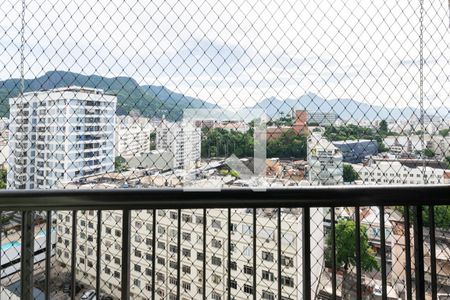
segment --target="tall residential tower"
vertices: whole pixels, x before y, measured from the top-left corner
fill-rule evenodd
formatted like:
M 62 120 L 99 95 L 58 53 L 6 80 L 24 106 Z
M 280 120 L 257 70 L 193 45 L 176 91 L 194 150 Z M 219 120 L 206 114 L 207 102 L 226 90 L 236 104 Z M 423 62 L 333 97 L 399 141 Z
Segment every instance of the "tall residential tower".
M 9 146 L 11 150 L 8 160 L 9 169 L 7 181 L 9 189 L 48 189 L 54 187 L 58 181 L 74 181 L 86 175 L 96 174 L 113 171 L 114 167 L 115 114 L 117 100 L 116 96 L 105 94 L 103 90 L 77 87 L 67 87 L 43 91 L 26 93 L 19 97 L 10 99 Z

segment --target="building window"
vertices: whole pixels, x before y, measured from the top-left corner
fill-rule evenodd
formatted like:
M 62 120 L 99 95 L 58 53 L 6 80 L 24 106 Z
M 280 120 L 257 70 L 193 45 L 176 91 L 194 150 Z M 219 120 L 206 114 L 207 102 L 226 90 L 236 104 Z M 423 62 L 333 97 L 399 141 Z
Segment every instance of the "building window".
M 281 276 L 281 282 L 282 284 L 287 286 L 292 287 L 294 286 L 294 282 L 293 278 L 285 276 Z
M 293 267 L 294 263 L 293 262 L 293 258 L 287 256 L 283 256 L 282 255 L 281 260 L 282 265 L 289 267 Z
M 177 253 L 178 249 L 179 248 L 175 245 L 171 245 L 173 244 L 169 245 L 169 251 L 173 253 Z
M 249 275 L 253 275 L 253 268 L 250 266 L 244 265 L 244 273 Z
M 237 284 L 236 280 L 231 279 L 230 282 L 230 288 L 237 289 Z
M 163 265 L 165 265 L 165 259 L 161 257 L 157 257 L 157 263 Z
M 165 281 L 165 277 L 163 273 L 158 272 L 157 271 L 156 276 L 157 281 L 161 281 L 163 284 Z
M 212 247 L 217 248 L 221 248 L 222 246 L 222 242 L 220 240 L 212 239 L 211 244 L 212 242 Z
M 177 278 L 172 276 L 170 276 L 169 279 L 169 283 L 174 285 L 178 285 Z
M 157 247 L 160 249 L 164 250 L 165 248 L 165 243 L 163 242 L 158 241 Z
M 158 226 L 158 233 L 161 234 L 165 234 L 165 228 L 161 226 Z
M 182 268 L 183 273 L 190 274 L 191 274 L 191 268 L 189 266 L 183 265 Z
M 251 257 L 253 254 L 253 248 L 250 246 L 249 246 L 245 248 L 243 252 L 243 255 L 247 257 Z
M 186 232 L 184 232 L 183 231 L 182 236 L 183 241 L 191 241 L 191 234 Z
M 182 220 L 185 222 L 191 223 L 192 221 L 192 216 L 188 214 L 182 214 Z
M 175 212 L 171 211 L 170 214 L 170 218 L 173 219 L 177 219 L 178 215 L 177 212 Z
M 135 264 L 134 266 L 134 270 L 137 272 L 141 272 L 141 265 L 139 265 Z
M 213 219 L 211 224 L 212 228 L 219 229 L 223 228 L 221 226 L 221 222 L 218 220 Z
M 134 286 L 139 287 L 140 287 L 140 281 L 138 279 L 134 279 L 133 282 Z
M 274 254 L 269 252 L 263 251 L 262 252 L 262 259 L 266 261 L 273 262 L 274 256 L 272 255 Z
M 213 256 L 212 257 L 212 261 L 211 261 L 213 265 L 220 266 L 221 266 L 221 259 L 219 257 Z
M 199 224 L 203 224 L 204 221 L 203 216 L 196 216 L 196 223 Z
M 177 262 L 173 261 L 170 261 L 169 264 L 170 267 L 174 269 L 177 269 Z
M 244 285 L 244 293 L 251 294 L 253 294 L 253 287 L 249 285 L 245 284 Z
M 263 291 L 262 294 L 262 299 L 273 300 L 275 299 L 275 297 L 274 293 L 273 293 L 269 291 Z
M 221 298 L 220 294 L 216 293 L 217 292 L 212 292 L 211 296 L 213 300 L 221 300 Z
M 233 261 L 232 262 L 231 260 L 230 265 L 231 270 L 237 270 L 237 263 Z
M 184 248 L 183 247 L 182 252 L 183 256 L 190 257 L 191 257 L 191 250 Z
M 204 253 L 198 252 L 197 253 L 197 260 L 203 261 L 204 257 Z
M 191 284 L 187 282 L 183 281 L 182 284 L 182 288 L 186 290 L 189 290 L 190 292 L 191 288 Z
M 266 271 L 263 270 L 262 273 L 262 279 L 272 281 L 274 281 L 274 274 L 272 272 Z
M 135 249 L 135 253 L 134 254 L 135 256 L 140 258 L 142 255 L 141 251 L 140 251 L 137 249 Z

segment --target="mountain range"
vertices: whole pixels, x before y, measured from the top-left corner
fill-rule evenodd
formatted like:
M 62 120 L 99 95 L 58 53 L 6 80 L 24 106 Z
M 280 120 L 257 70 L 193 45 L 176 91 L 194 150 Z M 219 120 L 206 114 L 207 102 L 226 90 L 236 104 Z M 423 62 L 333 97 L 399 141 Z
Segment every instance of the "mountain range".
M 132 77 L 117 77 L 109 78 L 96 75 L 84 75 L 76 73 L 61 71 L 50 71 L 41 76 L 34 79 L 26 79 L 24 82 L 25 92 L 53 89 L 54 88 L 72 86 L 79 86 L 102 89 L 108 93 L 116 94 L 118 99 L 117 108 L 117 114 L 122 115 L 127 114 L 131 111 L 138 111 L 142 116 L 149 117 L 160 117 L 164 115 L 170 120 L 178 120 L 182 115 L 183 109 L 188 108 L 213 108 L 217 107 L 216 105 L 196 98 L 186 96 L 182 94 L 174 92 L 162 86 L 146 85 L 140 86 Z M 0 116 L 8 116 L 9 112 L 9 107 L 8 98 L 17 96 L 20 91 L 20 79 L 9 79 L 0 82 Z
M 63 71 L 50 71 L 39 77 L 24 80 L 25 92 L 36 91 L 68 86 L 79 86 L 102 89 L 106 92 L 116 94 L 118 98 L 117 109 L 117 115 L 123 115 L 133 111 L 137 111 L 144 117 L 160 117 L 164 115 L 170 120 L 179 120 L 185 108 L 204 108 L 211 109 L 220 108 L 219 106 L 197 98 L 187 96 L 170 90 L 163 86 L 149 85 L 140 85 L 132 77 L 115 77 L 109 78 L 96 75 L 84 75 L 76 73 Z M 419 109 L 410 107 L 398 108 L 391 108 L 369 104 L 351 99 L 340 98 L 327 100 L 312 93 L 307 93 L 299 98 L 281 100 L 273 97 L 260 101 L 256 105 L 243 108 L 236 112 L 231 112 L 224 108 L 224 115 L 254 116 L 256 111 L 263 111 L 269 118 L 276 118 L 290 113 L 294 109 L 303 109 L 311 113 L 318 111 L 323 112 L 334 112 L 343 120 L 365 120 L 370 121 L 386 119 L 408 119 L 419 113 Z M 19 95 L 20 79 L 9 79 L 0 82 L 0 116 L 8 116 L 9 112 L 8 98 Z M 436 115 L 447 117 L 449 113 L 446 107 L 427 110 L 426 113 L 431 116 Z
M 308 93 L 297 99 L 292 99 L 280 100 L 273 97 L 264 100 L 251 107 L 246 107 L 245 110 L 248 111 L 259 109 L 264 111 L 269 118 L 279 118 L 282 114 L 286 115 L 290 113 L 295 109 L 300 109 L 307 110 L 309 113 L 320 112 L 326 113 L 333 112 L 343 120 L 353 120 L 357 121 L 364 120 L 369 121 L 393 119 L 393 120 L 404 119 L 408 119 L 414 116 L 420 116 L 419 109 L 407 106 L 402 108 L 390 108 L 382 106 L 373 105 L 351 99 L 340 98 L 327 100 L 313 93 Z M 442 106 L 437 108 L 431 108 L 426 110 L 427 115 L 432 116 L 440 116 L 447 119 L 450 113 L 447 107 Z

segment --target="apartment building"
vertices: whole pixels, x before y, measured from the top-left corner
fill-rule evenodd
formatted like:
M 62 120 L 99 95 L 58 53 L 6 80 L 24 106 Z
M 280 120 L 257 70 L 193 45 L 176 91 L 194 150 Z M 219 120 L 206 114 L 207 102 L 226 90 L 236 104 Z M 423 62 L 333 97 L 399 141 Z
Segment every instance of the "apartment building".
M 308 123 L 311 127 L 313 124 L 317 124 L 319 126 L 330 126 L 335 124 L 338 119 L 338 115 L 336 113 L 332 112 L 327 112 L 316 111 L 312 112 L 308 112 Z
M 283 300 L 303 299 L 300 288 L 302 280 L 301 264 L 302 258 L 301 221 L 302 217 L 301 210 L 286 210 L 281 213 L 281 278 L 278 278 L 277 257 L 277 213 L 272 210 L 257 210 L 256 230 L 256 270 L 253 265 L 253 238 L 254 230 L 252 209 L 231 209 L 231 223 L 228 223 L 227 209 L 212 209 L 207 211 L 205 220 L 202 210 L 157 210 L 155 239 L 155 288 L 157 299 L 176 299 L 177 283 L 177 268 L 180 268 L 180 299 L 202 299 L 203 289 L 203 274 L 206 279 L 206 299 L 227 299 L 227 279 L 228 259 L 230 259 L 231 293 L 233 299 L 247 299 L 255 293 L 257 299 L 275 299 L 277 294 L 278 280 L 281 280 Z M 131 257 L 130 290 L 132 299 L 151 299 L 153 226 L 152 210 L 132 211 Z M 102 223 L 102 257 L 101 286 L 104 291 L 120 298 L 121 276 L 121 229 L 122 211 L 104 211 Z M 77 279 L 89 284 L 95 283 L 95 259 L 97 218 L 94 211 L 81 211 L 78 216 L 77 239 Z M 323 215 L 320 209 L 311 210 L 311 224 L 314 224 L 311 240 L 316 242 L 312 243 L 311 266 L 311 289 L 314 297 L 319 277 L 323 267 Z M 71 264 L 70 258 L 71 242 L 71 213 L 58 211 L 56 259 L 67 266 Z M 181 212 L 181 232 L 177 232 L 178 212 Z M 255 291 L 252 282 L 255 274 L 258 283 Z M 230 248 L 228 244 L 228 228 L 230 228 Z M 180 255 L 180 266 L 177 265 L 178 251 Z M 180 233 L 181 245 L 176 243 Z M 202 249 L 206 238 L 206 252 Z
M 357 164 L 352 165 L 354 170 L 358 173 L 361 180 L 364 184 L 440 184 L 444 184 L 444 175 L 447 170 L 435 168 L 418 166 L 419 167 L 411 168 L 398 161 L 390 160 L 392 161 L 375 161 L 367 165 Z
M 73 181 L 87 175 L 109 172 L 114 170 L 114 140 L 115 114 L 117 98 L 113 95 L 105 94 L 103 90 L 77 87 L 72 86 L 44 91 L 26 93 L 19 97 L 10 99 L 9 142 L 9 148 L 11 152 L 8 158 L 8 189 L 46 189 L 54 187 L 58 181 Z
M 343 156 L 339 149 L 330 142 L 323 138 L 320 133 L 313 133 L 308 138 L 308 152 L 307 156 L 309 168 L 309 180 L 312 185 L 336 185 L 343 184 Z
M 127 116 L 116 116 L 116 156 L 131 157 L 145 153 L 150 152 L 150 134 L 155 130 L 149 119 L 141 117 Z
M 194 126 L 194 124 L 187 122 L 169 122 L 166 120 L 162 120 L 156 130 L 156 146 L 157 150 L 164 150 L 173 153 L 174 158 L 172 162 L 172 169 L 190 169 L 196 166 L 201 157 L 201 128 Z

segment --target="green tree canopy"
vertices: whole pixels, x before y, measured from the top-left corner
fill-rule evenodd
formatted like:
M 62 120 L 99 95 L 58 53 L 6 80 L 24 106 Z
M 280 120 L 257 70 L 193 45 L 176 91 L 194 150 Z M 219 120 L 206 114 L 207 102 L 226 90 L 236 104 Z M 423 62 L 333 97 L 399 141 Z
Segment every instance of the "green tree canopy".
M 343 267 L 346 272 L 350 266 L 356 266 L 356 256 L 355 237 L 356 225 L 353 220 L 341 220 L 337 222 L 335 229 L 336 243 L 336 263 L 338 267 Z M 360 243 L 361 255 L 361 268 L 365 271 L 379 270 L 379 266 L 374 253 L 369 244 L 368 239 L 367 230 L 365 226 L 361 224 L 360 231 L 360 237 L 361 245 Z M 332 238 L 330 233 L 326 238 L 326 247 L 325 258 L 329 261 L 331 261 Z
M 354 182 L 354 181 L 359 179 L 359 175 L 358 174 L 350 164 L 344 164 L 343 169 L 343 178 L 344 182 Z
M 0 189 L 6 189 L 7 176 L 7 172 L 5 168 L 1 167 L 0 170 Z

